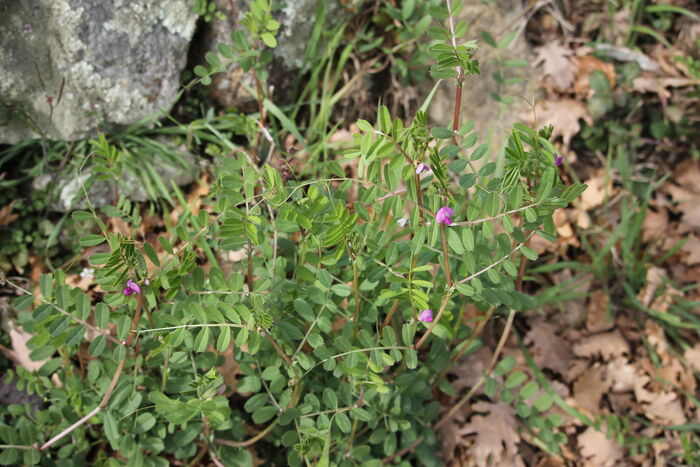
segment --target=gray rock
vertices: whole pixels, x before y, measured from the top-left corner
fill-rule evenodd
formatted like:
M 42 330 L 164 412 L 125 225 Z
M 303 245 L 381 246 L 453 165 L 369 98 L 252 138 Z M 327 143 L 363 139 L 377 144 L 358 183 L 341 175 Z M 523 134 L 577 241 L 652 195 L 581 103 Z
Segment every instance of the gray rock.
M 523 7 L 522 0 L 499 0 L 494 3 L 485 4 L 480 0 L 465 0 L 465 4 L 459 18 L 467 21 L 470 25 L 469 31 L 463 40 L 478 39 L 479 49 L 476 56 L 480 63 L 481 75 L 466 77 L 464 85 L 460 121 L 463 123 L 473 119 L 480 143 L 488 143 L 493 155 L 502 149 L 504 142 L 510 134 L 513 123 L 522 120 L 522 116 L 531 111 L 528 105 L 519 96 L 532 100 L 533 88 L 536 84 L 536 74 L 532 68 L 508 68 L 506 77 L 518 76 L 525 79 L 522 83 L 498 86 L 492 76 L 500 68 L 496 60 L 500 51 L 501 61 L 514 60 L 530 61 L 531 51 L 521 29 L 518 36 L 508 47 L 497 51 L 484 43 L 480 33 L 486 29 L 497 41 L 511 31 L 518 29 L 522 23 Z M 453 118 L 455 86 L 451 82 L 440 86 L 428 110 L 431 121 L 442 126 L 448 126 Z M 492 95 L 495 91 L 514 100 L 513 104 L 505 105 L 493 100 Z
M 128 125 L 171 105 L 179 87 L 179 75 L 186 62 L 189 43 L 194 31 L 196 17 L 190 0 L 13 0 L 0 2 L 0 142 L 12 143 L 42 135 L 55 139 L 68 139 L 87 136 L 98 124 Z
M 22 404 L 29 403 L 32 410 L 32 413 L 45 407 L 44 401 L 38 395 L 31 395 L 24 391 L 17 388 L 16 384 L 13 382 L 5 383 L 6 375 L 2 374 L 0 377 L 0 404 L 6 406 L 12 404 Z
M 98 207 L 115 204 L 115 185 L 113 181 L 93 180 L 90 184 L 90 179 L 94 174 L 88 166 L 82 173 L 63 174 L 54 179 L 52 175 L 45 174 L 34 180 L 32 187 L 36 190 L 50 190 L 57 189 L 57 200 L 51 204 L 51 210 L 58 212 L 67 212 L 77 209 L 86 209 L 88 205 L 87 200 L 89 199 L 91 206 Z M 153 171 L 163 182 L 169 190 L 172 182 L 178 186 L 182 186 L 192 183 L 199 172 L 195 165 L 195 158 L 190 154 L 180 153 L 178 164 L 165 160 L 161 157 L 153 156 Z M 142 202 L 150 199 L 142 181 L 133 168 L 124 170 L 118 182 L 119 194 L 125 196 L 132 201 Z

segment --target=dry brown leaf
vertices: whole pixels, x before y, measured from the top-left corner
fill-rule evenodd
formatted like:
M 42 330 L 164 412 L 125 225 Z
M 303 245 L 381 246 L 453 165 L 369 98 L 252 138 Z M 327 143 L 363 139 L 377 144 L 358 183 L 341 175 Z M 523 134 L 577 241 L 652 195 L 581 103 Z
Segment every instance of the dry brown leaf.
M 569 343 L 556 334 L 556 327 L 539 319 L 530 323 L 531 329 L 525 337 L 525 345 L 532 345 L 530 351 L 539 368 L 546 368 L 557 372 L 563 375 L 567 372 L 572 356 Z
M 665 336 L 663 328 L 655 321 L 647 320 L 645 326 L 644 333 L 649 343 L 655 350 L 663 362 L 667 362 L 669 357 L 668 350 L 668 343 Z
M 537 122 L 539 126 L 553 125 L 554 129 L 552 137 L 562 136 L 564 146 L 568 147 L 571 139 L 579 132 L 581 127 L 579 121 L 581 118 L 589 124 L 594 124 L 588 113 L 586 106 L 582 102 L 572 99 L 565 98 L 556 100 L 539 100 L 536 105 Z M 526 116 L 526 118 L 532 118 L 532 116 Z
M 695 344 L 695 346 L 685 351 L 684 356 L 685 358 L 694 370 L 695 371 L 700 372 L 700 344 Z
M 475 462 L 477 467 L 497 465 L 524 465 L 518 453 L 517 445 L 520 439 L 517 429 L 517 422 L 514 410 L 509 404 L 497 403 L 477 402 L 472 407 L 475 412 L 485 412 L 487 415 L 476 415 L 460 430 L 460 434 L 477 434 L 472 448 Z
M 21 366 L 31 372 L 39 369 L 49 360 L 48 358 L 40 361 L 33 361 L 30 357 L 31 350 L 27 347 L 27 343 L 34 335 L 26 332 L 20 327 L 15 325 L 13 321 L 9 321 L 7 325 L 8 329 L 8 333 L 11 343 L 11 348 L 1 347 L 0 348 L 5 356 L 16 364 Z
M 693 234 L 691 234 L 689 239 L 680 250 L 687 254 L 683 259 L 684 264 L 693 265 L 700 264 L 700 239 Z
M 700 79 L 681 78 L 671 77 L 657 77 L 649 73 L 645 73 L 642 75 L 635 79 L 632 84 L 633 90 L 643 93 L 649 92 L 658 94 L 662 98 L 667 99 L 671 97 L 671 92 L 666 88 L 673 87 L 671 88 L 696 86 L 700 83 Z
M 559 209 L 554 212 L 553 217 L 553 222 L 554 220 L 556 230 L 560 237 L 564 240 L 574 236 L 573 229 L 569 220 L 569 210 Z
M 586 322 L 586 327 L 590 332 L 595 333 L 610 329 L 614 324 L 608 316 L 609 295 L 603 290 L 596 290 L 591 293 L 587 307 Z
M 620 356 L 624 354 L 629 354 L 629 344 L 617 328 L 613 331 L 594 335 L 584 338 L 573 346 L 573 351 L 575 355 L 582 357 L 592 357 L 600 354 L 605 360 L 609 360 L 613 357 Z
M 646 211 L 644 222 L 642 228 L 642 238 L 643 242 L 648 242 L 652 241 L 663 240 L 668 228 L 668 213 L 667 209 L 663 208 L 657 212 L 650 209 Z
M 559 457 L 549 456 L 540 460 L 536 466 L 537 467 L 566 467 L 565 461 Z
M 12 213 L 14 202 L 13 200 L 12 202 L 0 209 L 0 227 L 4 227 L 8 225 L 14 221 L 20 216 L 16 213 Z
M 663 313 L 667 312 L 675 297 L 682 297 L 683 293 L 666 283 L 667 275 L 666 271 L 662 268 L 651 266 L 647 271 L 646 278 L 646 282 L 638 294 L 637 298 L 643 305 L 656 311 Z M 657 296 L 658 289 L 663 287 L 662 293 Z
M 574 57 L 571 61 L 576 64 L 576 74 L 573 88 L 573 92 L 580 94 L 587 94 L 590 90 L 589 77 L 592 72 L 597 71 L 603 72 L 607 77 L 612 89 L 614 89 L 616 78 L 614 64 L 605 62 L 591 55 L 584 55 L 586 56 Z
M 589 214 L 585 211 L 576 207 L 575 212 L 576 210 L 575 221 L 577 226 L 582 229 L 586 229 L 590 228 L 591 224 L 591 218 Z
M 612 177 L 606 177 L 606 170 L 604 167 L 595 171 L 593 175 L 585 182 L 588 186 L 581 196 L 581 202 L 580 207 L 585 210 L 590 210 L 599 206 L 605 201 L 606 197 L 610 199 L 613 195 Z
M 623 458 L 623 449 L 612 439 L 608 439 L 603 432 L 598 431 L 592 427 L 588 427 L 582 434 L 578 436 L 577 441 L 580 453 L 585 460 L 584 466 L 607 467 L 613 466 Z M 606 431 L 607 427 L 603 425 L 601 430 Z
M 543 65 L 543 74 L 551 79 L 554 86 L 562 90 L 568 90 L 573 82 L 576 69 L 576 65 L 570 59 L 572 52 L 569 48 L 565 47 L 558 41 L 553 41 L 535 49 L 537 56 L 533 64 L 535 66 Z
M 460 427 L 454 420 L 450 420 L 439 428 L 440 434 L 442 458 L 447 465 L 455 465 L 456 457 L 456 452 L 459 447 L 468 448 L 469 444 L 463 435 L 460 434 Z
M 614 392 L 623 392 L 632 391 L 639 382 L 639 378 L 637 370 L 633 365 L 628 363 L 627 359 L 623 357 L 618 357 L 608 363 L 606 367 L 607 373 L 607 379 L 610 381 L 611 385 L 610 389 Z
M 645 414 L 651 419 L 658 423 L 667 424 L 682 424 L 687 421 L 680 402 L 674 392 L 663 392 L 656 394 L 650 404 L 643 405 Z
M 593 414 L 598 414 L 600 403 L 602 397 L 607 391 L 610 385 L 609 381 L 605 380 L 605 373 L 603 368 L 598 366 L 586 370 L 576 381 L 573 386 L 574 398 L 578 406 Z
M 683 161 L 677 165 L 674 171 L 674 181 L 685 188 L 696 193 L 700 193 L 700 162 L 689 158 Z
M 482 346 L 475 352 L 461 358 L 458 362 L 448 373 L 452 375 L 456 375 L 457 379 L 451 382 L 452 385 L 458 393 L 465 389 L 473 387 L 478 381 L 483 373 L 486 369 L 491 358 L 491 353 L 486 346 Z

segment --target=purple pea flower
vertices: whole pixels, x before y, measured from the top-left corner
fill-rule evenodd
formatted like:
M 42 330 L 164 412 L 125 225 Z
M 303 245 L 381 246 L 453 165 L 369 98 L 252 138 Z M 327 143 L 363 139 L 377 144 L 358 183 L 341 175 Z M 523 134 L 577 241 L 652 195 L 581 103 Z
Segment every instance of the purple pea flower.
M 127 280 L 127 282 L 126 286 L 123 290 L 124 295 L 128 296 L 134 294 L 139 294 L 141 291 L 141 289 L 138 284 L 137 284 L 131 280 Z
M 424 172 L 430 172 L 431 169 L 425 164 L 421 162 L 416 166 L 415 173 L 419 175 L 420 174 Z
M 563 156 L 557 155 L 556 154 L 554 162 L 556 166 L 560 166 L 562 164 L 563 160 Z
M 433 311 L 430 309 L 426 309 L 421 312 L 418 319 L 422 322 L 429 323 L 433 321 Z
M 451 217 L 454 216 L 454 210 L 447 206 L 444 206 L 438 210 L 435 216 L 437 223 L 446 225 L 448 226 L 452 224 L 452 220 Z

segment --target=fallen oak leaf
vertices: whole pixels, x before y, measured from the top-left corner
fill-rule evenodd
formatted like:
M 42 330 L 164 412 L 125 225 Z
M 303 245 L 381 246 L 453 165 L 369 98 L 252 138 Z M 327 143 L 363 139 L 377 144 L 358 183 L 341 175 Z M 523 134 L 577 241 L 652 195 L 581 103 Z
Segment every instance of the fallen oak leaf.
M 26 343 L 35 335 L 26 332 L 20 327 L 15 325 L 13 321 L 8 321 L 8 333 L 11 343 L 11 349 L 0 345 L 0 349 L 7 358 L 31 372 L 38 370 L 49 360 L 49 358 L 39 361 L 32 360 L 30 356 L 31 352 Z
M 572 52 L 569 48 L 565 47 L 558 41 L 553 41 L 535 49 L 537 57 L 533 63 L 534 66 L 543 65 L 543 75 L 550 77 L 554 86 L 562 90 L 567 90 L 574 81 L 576 66 L 570 59 Z
M 577 442 L 581 455 L 585 460 L 584 466 L 607 467 L 613 467 L 623 456 L 623 449 L 614 441 L 614 437 L 609 440 L 604 433 L 592 427 L 588 427 L 582 434 L 578 436 Z M 600 429 L 606 431 L 607 427 L 603 424 Z
M 687 421 L 681 404 L 676 394 L 672 392 L 663 392 L 654 395 L 654 399 L 648 404 L 642 405 L 646 416 L 658 423 L 665 424 L 680 425 Z
M 0 227 L 4 227 L 8 225 L 19 218 L 19 214 L 15 213 L 12 213 L 13 206 L 15 201 L 12 201 L 7 205 L 0 209 Z
M 554 128 L 552 137 L 562 136 L 564 146 L 568 147 L 571 140 L 581 129 L 579 120 L 583 120 L 590 125 L 594 124 L 585 105 L 577 100 L 564 98 L 556 100 L 541 100 L 536 103 L 535 109 L 539 126 L 543 126 L 552 125 Z M 524 117 L 531 120 L 532 115 Z
M 596 414 L 600 411 L 599 407 L 602 396 L 606 393 L 610 385 L 609 381 L 605 380 L 605 373 L 603 368 L 598 366 L 588 369 L 578 378 L 574 384 L 573 390 L 574 394 L 573 398 L 579 406 L 592 414 Z
M 613 357 L 621 356 L 630 352 L 629 345 L 618 329 L 613 331 L 594 335 L 586 337 L 574 345 L 573 350 L 574 354 L 580 357 L 592 357 L 597 355 L 601 355 L 605 361 L 609 360 Z
M 580 200 L 580 208 L 587 211 L 598 207 L 603 204 L 606 198 L 609 199 L 613 196 L 613 192 L 612 177 L 607 176 L 605 167 L 595 171 L 591 177 L 585 182 L 589 187 L 582 193 Z
M 526 345 L 532 345 L 530 351 L 539 368 L 550 369 L 562 375 L 566 373 L 569 367 L 572 357 L 569 344 L 561 337 L 556 334 L 556 327 L 539 319 L 531 322 L 531 329 L 526 335 L 524 341 Z
M 472 407 L 474 411 L 487 413 L 484 415 L 474 415 L 470 421 L 460 430 L 460 434 L 477 434 L 473 447 L 474 460 L 477 467 L 484 467 L 492 465 L 506 465 L 517 466 L 524 465 L 518 453 L 517 445 L 521 439 L 517 429 L 517 422 L 514 409 L 509 404 L 499 403 L 477 402 Z

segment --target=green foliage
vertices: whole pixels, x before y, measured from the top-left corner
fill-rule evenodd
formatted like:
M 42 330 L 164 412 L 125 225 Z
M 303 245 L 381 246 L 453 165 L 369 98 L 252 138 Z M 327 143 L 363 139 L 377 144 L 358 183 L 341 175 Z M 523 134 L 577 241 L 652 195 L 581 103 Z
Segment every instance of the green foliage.
M 241 26 L 245 29 L 236 29 L 231 34 L 232 43 L 217 43 L 217 53 L 209 52 L 205 56 L 208 66 L 198 65 L 193 70 L 203 85 L 211 84 L 211 75 L 224 70 L 230 62 L 237 62 L 244 71 L 254 70 L 258 80 L 265 80 L 268 74 L 266 66 L 273 59 L 270 52 L 262 49 L 262 45 L 271 48 L 277 47 L 276 34 L 280 26 L 279 22 L 272 17 L 271 8 L 271 0 L 252 0 L 249 5 L 250 9 L 241 21 Z
M 504 171 L 484 160 L 489 148 L 479 144 L 471 121 L 454 130 L 431 126 L 425 111 L 406 123 L 380 105 L 375 122 L 358 120 L 359 132 L 343 157 L 358 160 L 357 178 L 347 178 L 338 160 L 320 162 L 319 177 L 286 179 L 271 164 L 262 164 L 231 143 L 231 134 L 252 134 L 250 120 L 217 120 L 210 116 L 191 124 L 188 132 L 208 145 L 214 179 L 206 205 L 194 214 L 177 191 L 183 212 L 173 225 L 167 225 L 157 241 L 139 236 L 140 212 L 124 198 L 104 213 L 121 218 L 131 229 L 110 232 L 95 211 L 75 211 L 73 220 L 94 222 L 100 231 L 80 237 L 82 247 L 103 247 L 89 257 L 101 293 L 92 295 L 68 285 L 63 270 L 42 276 L 37 301 L 21 297 L 14 302 L 23 329 L 36 335 L 27 343 L 35 360 L 49 359 L 35 375 L 20 370 L 8 376 L 52 403 L 32 414 L 24 406 L 8 409 L 0 440 L 13 447 L 2 454 L 1 462 L 48 463 L 94 463 L 152 465 L 202 461 L 203 456 L 215 456 L 225 465 L 251 465 L 246 446 L 264 437 L 289 465 L 379 465 L 418 440 L 422 446 L 399 457 L 405 462 L 439 465 L 436 432 L 440 408 L 433 391 L 455 391 L 441 376 L 464 351 L 465 340 L 475 330 L 461 318 L 466 306 L 509 316 L 506 333 L 516 312 L 539 307 L 538 301 L 521 291 L 517 263 L 538 257 L 525 243 L 534 235 L 555 239 L 554 210 L 569 205 L 586 187 L 580 184 L 565 186 L 556 171 L 550 128 L 537 130 L 518 124 L 507 142 Z M 515 360 L 511 355 L 481 375 L 487 394 L 513 405 L 529 430 L 554 454 L 565 440 L 557 417 L 544 415 L 556 399 L 549 390 L 537 395 L 543 384 L 514 369 Z M 457 43 L 467 31 L 466 25 L 444 26 L 462 3 L 454 2 L 451 11 L 434 4 L 427 12 L 437 25 L 427 30 L 438 43 L 431 45 L 432 76 L 448 80 L 478 73 L 475 42 Z M 265 61 L 262 45 L 273 46 L 278 23 L 270 17 L 270 2 L 254 0 L 242 24 L 247 32 L 233 33 L 233 47 L 219 47 L 220 54 L 261 75 Z M 101 177 L 118 180 L 125 152 L 101 137 L 91 142 Z M 217 55 L 209 55 L 210 68 L 195 70 L 203 83 L 223 64 Z M 244 253 L 238 264 L 218 264 L 217 250 Z M 436 212 L 447 205 L 455 211 L 449 226 L 437 222 Z M 408 21 L 418 9 L 417 3 L 405 2 L 400 17 Z M 436 310 L 431 324 L 418 319 L 425 309 Z M 232 361 L 240 369 L 235 383 L 228 377 Z M 277 120 L 295 125 L 278 107 Z M 56 374 L 64 385 L 54 387 L 48 376 Z M 430 173 L 417 174 L 420 163 L 430 166 Z M 244 425 L 256 425 L 254 440 Z M 73 372 L 75 355 L 84 366 Z

